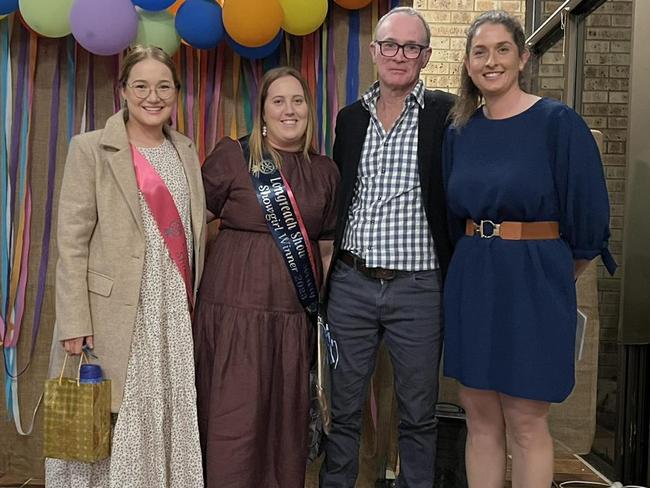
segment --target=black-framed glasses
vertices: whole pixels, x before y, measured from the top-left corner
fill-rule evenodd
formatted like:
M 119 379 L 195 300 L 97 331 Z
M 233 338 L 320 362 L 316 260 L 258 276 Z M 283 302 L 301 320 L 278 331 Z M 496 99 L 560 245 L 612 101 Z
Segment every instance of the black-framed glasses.
M 417 59 L 423 50 L 430 47 L 414 43 L 400 44 L 393 41 L 374 41 L 379 46 L 381 54 L 386 57 L 395 57 L 401 48 L 405 58 L 410 59 Z
M 176 92 L 176 87 L 170 83 L 162 83 L 154 87 L 152 87 L 145 83 L 136 81 L 128 85 L 132 90 L 135 96 L 140 99 L 147 99 L 153 90 L 154 90 L 158 98 L 162 100 L 170 99 Z

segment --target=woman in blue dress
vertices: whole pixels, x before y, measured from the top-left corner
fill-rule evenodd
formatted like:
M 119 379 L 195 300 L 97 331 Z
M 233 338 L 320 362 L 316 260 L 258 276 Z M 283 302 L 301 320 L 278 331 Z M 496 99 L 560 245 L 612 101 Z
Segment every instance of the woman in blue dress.
M 529 94 L 520 87 L 520 76 L 529 56 L 522 27 L 514 17 L 500 10 L 479 15 L 468 31 L 459 98 L 452 114 L 453 120 L 445 141 L 445 177 L 450 218 L 456 248 L 445 284 L 445 374 L 461 382 L 460 399 L 467 413 L 468 432 L 466 458 L 469 488 L 502 488 L 505 476 L 506 432 L 509 438 L 513 461 L 512 480 L 514 488 L 549 488 L 553 473 L 553 445 L 546 420 L 551 402 L 562 402 L 574 387 L 574 353 L 576 322 L 575 280 L 591 260 L 600 255 L 611 274 L 616 268 L 607 248 L 609 204 L 601 162 L 595 141 L 581 117 L 563 103 Z

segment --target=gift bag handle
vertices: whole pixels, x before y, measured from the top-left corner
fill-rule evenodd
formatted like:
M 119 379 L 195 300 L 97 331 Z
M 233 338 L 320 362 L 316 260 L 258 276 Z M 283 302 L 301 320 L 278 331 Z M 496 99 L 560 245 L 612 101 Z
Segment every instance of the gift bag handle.
M 17 431 L 20 435 L 24 436 L 28 436 L 32 433 L 35 421 L 35 417 L 40 407 L 44 394 L 42 392 L 33 411 L 30 425 L 28 429 L 23 429 L 19 422 L 16 422 Z M 80 359 L 78 368 L 77 381 L 77 386 L 81 385 L 80 384 L 80 372 L 81 366 L 84 360 L 88 363 L 88 359 L 84 350 Z M 64 358 L 63 366 L 59 378 L 59 385 L 61 385 L 66 363 L 67 362 L 68 354 L 66 354 Z
M 77 386 L 81 385 L 80 384 L 80 373 L 81 367 L 84 361 L 88 364 L 89 362 L 85 351 L 82 350 L 80 357 L 77 373 Z M 59 384 L 61 386 L 67 360 L 70 355 L 66 353 L 63 363 L 61 371 L 59 378 Z

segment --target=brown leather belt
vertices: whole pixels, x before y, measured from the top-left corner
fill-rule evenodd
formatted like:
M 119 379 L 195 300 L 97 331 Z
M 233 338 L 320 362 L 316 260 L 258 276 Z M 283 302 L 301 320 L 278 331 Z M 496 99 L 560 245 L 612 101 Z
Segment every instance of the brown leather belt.
M 364 260 L 347 251 L 341 251 L 339 258 L 343 263 L 358 271 L 367 277 L 374 279 L 389 280 L 410 275 L 412 272 L 398 270 L 394 270 L 376 267 L 370 268 L 366 266 Z
M 478 224 L 470 219 L 466 220 L 466 236 L 479 236 L 482 238 L 489 238 L 498 237 L 508 240 L 535 240 L 556 239 L 560 237 L 559 230 L 559 223 L 555 221 L 520 222 L 506 221 L 500 223 L 496 223 L 490 220 L 481 220 Z

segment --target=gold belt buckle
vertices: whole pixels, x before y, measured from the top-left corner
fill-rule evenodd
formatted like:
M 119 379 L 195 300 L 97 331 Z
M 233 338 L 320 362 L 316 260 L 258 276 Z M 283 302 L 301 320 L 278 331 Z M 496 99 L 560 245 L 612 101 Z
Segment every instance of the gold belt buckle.
M 480 220 L 480 224 L 476 225 L 476 230 L 478 230 L 481 238 L 487 238 L 487 239 L 500 236 L 500 224 L 494 222 L 490 220 Z M 489 234 L 485 232 L 484 224 L 489 224 L 492 230 Z

